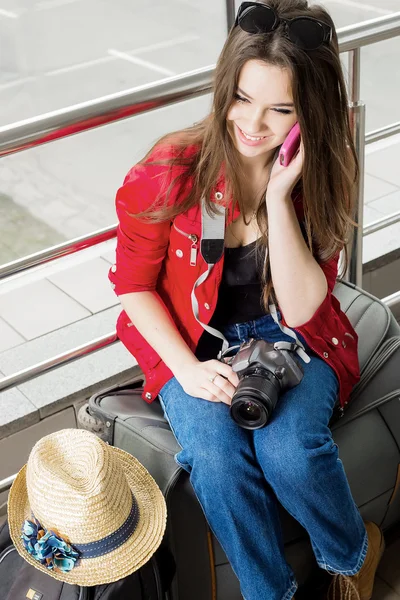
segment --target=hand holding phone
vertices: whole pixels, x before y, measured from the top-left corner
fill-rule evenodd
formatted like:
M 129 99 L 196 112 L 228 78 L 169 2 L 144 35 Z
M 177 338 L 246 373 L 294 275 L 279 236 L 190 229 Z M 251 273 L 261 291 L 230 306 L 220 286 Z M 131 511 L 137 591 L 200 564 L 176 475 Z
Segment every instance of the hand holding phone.
M 299 124 L 297 122 L 290 131 L 284 142 L 281 147 L 279 153 L 279 162 L 281 166 L 287 167 L 290 163 L 292 159 L 297 152 L 299 148 L 301 139 L 300 130 Z

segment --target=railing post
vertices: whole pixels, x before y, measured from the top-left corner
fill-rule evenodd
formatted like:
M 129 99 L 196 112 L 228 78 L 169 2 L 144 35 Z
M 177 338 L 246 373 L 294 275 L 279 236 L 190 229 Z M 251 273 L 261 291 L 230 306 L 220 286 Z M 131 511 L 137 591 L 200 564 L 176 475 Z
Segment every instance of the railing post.
M 355 219 L 358 225 L 351 240 L 349 249 L 350 259 L 350 263 L 346 278 L 357 286 L 362 287 L 363 262 L 362 258 L 363 254 L 363 220 L 364 198 L 365 158 L 365 137 L 366 133 L 365 124 L 365 114 L 366 108 L 364 103 L 360 101 L 360 86 L 361 74 L 360 67 L 361 53 L 360 48 L 352 50 L 349 54 L 349 101 L 350 119 L 351 129 L 359 162 L 360 173 L 357 193 L 358 203 L 357 213 Z
M 236 13 L 235 0 L 226 0 L 226 4 L 227 26 L 227 33 L 229 34 L 230 30 L 234 24 L 235 18 Z

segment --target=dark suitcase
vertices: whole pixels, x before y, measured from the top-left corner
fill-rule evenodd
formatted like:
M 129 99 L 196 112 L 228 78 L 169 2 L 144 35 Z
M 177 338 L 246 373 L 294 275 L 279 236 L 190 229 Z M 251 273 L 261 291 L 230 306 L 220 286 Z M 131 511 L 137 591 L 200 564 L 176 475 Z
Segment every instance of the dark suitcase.
M 0 528 L 0 600 L 23 600 L 27 598 L 31 600 L 164 600 L 166 591 L 170 584 L 174 573 L 174 564 L 171 554 L 164 548 L 160 548 L 150 560 L 137 571 L 119 581 L 102 585 L 86 587 L 61 582 L 36 569 L 22 558 L 11 541 L 7 521 Z
M 359 349 L 362 378 L 352 393 L 354 397 L 344 417 L 332 424 L 333 431 L 355 500 L 365 518 L 380 523 L 385 529 L 400 521 L 400 495 L 398 493 L 400 454 L 400 329 L 387 308 L 375 298 L 348 284 L 341 284 L 335 292 L 359 335 Z M 86 424 L 110 443 L 131 453 L 146 466 L 161 488 L 166 498 L 168 514 L 165 542 L 173 553 L 176 563 L 176 574 L 171 587 L 171 600 L 241 600 L 239 584 L 220 545 L 211 534 L 186 472 L 180 469 L 174 460 L 174 454 L 180 450 L 158 403 L 146 404 L 141 398 L 142 381 L 140 376 L 132 384 L 107 390 L 90 398 L 88 410 L 91 416 Z M 316 566 L 305 530 L 282 509 L 281 513 L 287 559 L 292 566 L 301 585 Z

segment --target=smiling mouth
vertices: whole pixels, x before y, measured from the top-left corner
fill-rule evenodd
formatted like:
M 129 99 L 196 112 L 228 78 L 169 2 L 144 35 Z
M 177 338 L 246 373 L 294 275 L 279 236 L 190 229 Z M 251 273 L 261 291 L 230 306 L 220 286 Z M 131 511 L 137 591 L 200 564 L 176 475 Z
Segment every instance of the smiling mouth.
M 270 136 L 265 136 L 257 137 L 251 136 L 245 132 L 239 127 L 238 127 L 243 136 L 250 141 L 260 141 Z

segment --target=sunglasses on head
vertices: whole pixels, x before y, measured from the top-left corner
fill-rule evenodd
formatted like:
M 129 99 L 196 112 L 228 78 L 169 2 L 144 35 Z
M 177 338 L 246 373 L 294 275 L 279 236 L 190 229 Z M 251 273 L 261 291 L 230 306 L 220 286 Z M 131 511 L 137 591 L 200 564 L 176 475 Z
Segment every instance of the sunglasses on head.
M 284 35 L 288 38 L 295 44 L 305 50 L 314 50 L 320 47 L 323 43 L 332 41 L 332 28 L 327 24 L 312 17 L 301 16 L 290 19 L 285 19 L 279 18 L 275 11 L 270 6 L 256 2 L 243 2 L 240 6 L 236 17 L 235 26 L 239 25 L 240 28 L 250 34 L 259 34 L 272 32 L 281 23 L 285 23 L 285 28 Z

